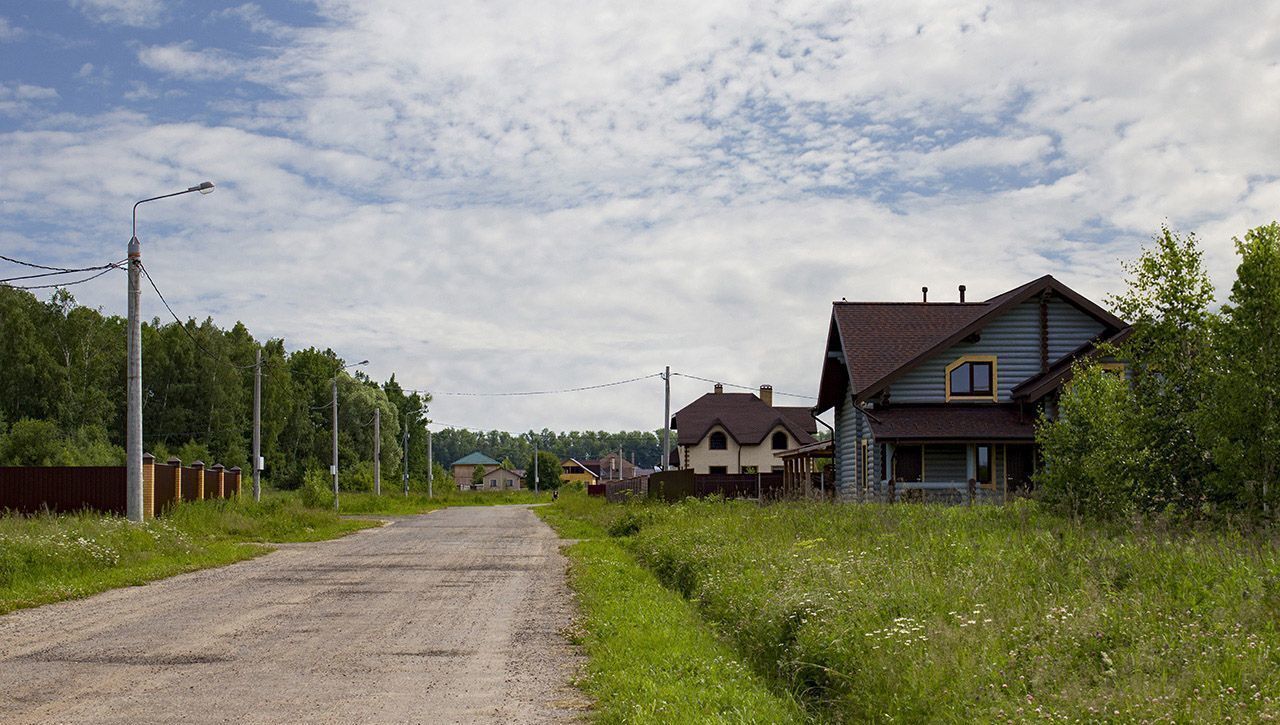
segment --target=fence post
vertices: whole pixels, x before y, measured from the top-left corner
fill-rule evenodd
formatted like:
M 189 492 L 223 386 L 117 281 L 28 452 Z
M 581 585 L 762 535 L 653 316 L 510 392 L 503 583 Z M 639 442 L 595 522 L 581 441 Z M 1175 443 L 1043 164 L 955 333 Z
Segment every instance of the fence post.
M 166 462 L 173 470 L 173 478 L 174 492 L 173 499 L 176 504 L 181 502 L 182 498 L 182 467 L 181 460 L 175 456 L 170 456 Z
M 971 506 L 975 503 L 976 489 L 976 480 L 972 478 L 967 480 L 968 501 L 968 505 Z
M 205 478 L 205 465 L 203 461 L 197 460 L 190 465 L 195 471 L 195 500 L 204 500 Z
M 894 479 L 890 479 L 888 482 L 887 494 L 888 496 L 888 503 L 892 504 L 895 503 L 896 488 Z
M 242 470 L 238 467 L 234 467 L 229 470 L 231 487 L 228 493 L 228 497 L 232 497 L 239 498 L 242 492 L 241 484 L 242 476 Z
M 142 516 L 143 520 L 155 517 L 154 504 L 155 497 L 154 493 L 155 485 L 155 456 L 149 453 L 143 453 L 143 497 Z
M 224 466 L 221 464 L 215 464 L 208 470 L 207 475 L 212 474 L 213 493 L 209 497 L 220 499 L 225 497 L 224 482 Z M 207 485 L 210 482 L 206 481 Z

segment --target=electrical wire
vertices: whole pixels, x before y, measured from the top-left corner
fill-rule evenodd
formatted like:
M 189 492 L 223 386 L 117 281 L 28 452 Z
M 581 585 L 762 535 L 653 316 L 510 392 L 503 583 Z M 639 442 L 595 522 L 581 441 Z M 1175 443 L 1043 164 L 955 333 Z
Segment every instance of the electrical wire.
M 122 268 L 117 264 L 109 265 L 105 268 L 93 268 L 102 270 L 96 274 L 82 279 L 67 282 L 39 285 L 14 285 L 10 284 L 6 281 L 0 280 L 0 284 L 11 289 L 32 290 L 67 287 L 84 283 L 91 281 L 106 274 L 114 269 Z
M 158 296 L 177 324 L 190 339 L 198 350 L 212 359 L 238 370 L 246 370 L 255 368 L 257 364 L 243 365 L 237 365 L 208 351 L 196 338 L 176 314 L 171 307 L 143 264 L 139 262 L 139 267 Z
M 660 377 L 663 373 L 657 372 L 652 374 L 600 384 L 568 388 L 530 391 L 494 392 L 433 391 L 422 389 L 401 388 L 406 393 L 412 392 L 422 394 L 429 394 L 433 396 L 495 397 L 533 396 L 558 394 L 587 391 L 618 386 L 653 378 Z
M 64 273 L 82 271 L 89 271 L 86 269 L 78 269 L 58 267 L 43 265 L 16 259 L 4 255 L 0 255 L 0 259 L 16 264 L 38 269 L 50 270 Z M 97 267 L 87 269 L 97 269 Z
M 729 387 L 752 391 L 759 390 L 754 387 L 730 383 L 679 372 L 672 372 L 672 376 L 679 376 L 710 383 L 719 384 Z M 774 395 L 798 398 L 812 400 L 816 400 L 816 396 L 790 393 L 775 390 Z

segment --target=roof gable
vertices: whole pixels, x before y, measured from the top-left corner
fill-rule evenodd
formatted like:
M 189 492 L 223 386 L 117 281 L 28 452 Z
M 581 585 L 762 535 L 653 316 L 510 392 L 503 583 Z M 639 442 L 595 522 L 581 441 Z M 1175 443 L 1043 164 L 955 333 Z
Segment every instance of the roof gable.
M 500 462 L 484 454 L 477 451 L 453 462 L 450 466 L 467 465 L 500 465 Z
M 673 419 L 677 424 L 677 445 L 696 445 L 716 426 L 721 427 L 737 444 L 747 446 L 758 445 L 779 426 L 785 429 L 801 443 L 812 441 L 817 429 L 809 407 L 769 406 L 752 393 L 707 393 L 678 411 Z
M 1111 334 L 1125 328 L 1124 322 L 1051 276 L 1046 275 L 982 302 L 972 303 L 930 303 L 834 302 L 827 350 L 837 352 L 825 358 L 817 410 L 821 411 L 837 405 L 844 390 L 849 387 L 860 400 L 870 397 L 919 364 L 984 327 L 1017 305 L 1045 292 L 1052 292 L 1104 325 Z

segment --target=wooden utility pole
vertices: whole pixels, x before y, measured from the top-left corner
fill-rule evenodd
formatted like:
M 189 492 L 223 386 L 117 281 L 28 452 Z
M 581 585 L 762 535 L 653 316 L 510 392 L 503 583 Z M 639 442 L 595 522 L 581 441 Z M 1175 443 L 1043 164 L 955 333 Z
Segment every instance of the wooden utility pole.
M 261 392 L 262 357 L 261 348 L 258 348 L 256 356 L 254 387 L 253 420 L 252 461 L 253 495 L 255 502 L 260 500 L 261 492 Z
M 373 458 L 375 493 L 376 496 L 380 496 L 380 408 L 375 407 L 373 425 Z
M 665 383 L 665 400 L 664 413 L 663 436 L 662 444 L 663 450 L 663 455 L 660 467 L 663 472 L 668 471 L 670 455 L 670 419 L 670 366 L 666 366 L 663 376 Z

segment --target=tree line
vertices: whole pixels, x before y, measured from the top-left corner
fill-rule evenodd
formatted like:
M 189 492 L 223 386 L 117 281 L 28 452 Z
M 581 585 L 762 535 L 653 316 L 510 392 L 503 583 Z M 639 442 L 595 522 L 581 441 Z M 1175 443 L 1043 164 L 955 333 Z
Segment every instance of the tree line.
M 1135 261 L 1125 265 L 1128 290 L 1109 299 L 1115 313 L 1132 323 L 1132 335 L 1095 357 L 1077 364 L 1070 386 L 1060 396 L 1057 420 L 1042 422 L 1038 435 L 1044 459 L 1037 480 L 1045 499 L 1077 515 L 1115 517 L 1133 513 L 1266 516 L 1280 501 L 1276 478 L 1280 467 L 1280 223 L 1254 228 L 1235 241 L 1238 264 L 1228 300 L 1215 310 L 1214 290 L 1197 237 L 1163 229 Z M 1112 374 L 1099 363 L 1105 356 L 1124 363 L 1124 376 Z
M 655 432 L 639 431 L 608 432 L 604 431 L 580 431 L 558 432 L 547 429 L 517 434 L 497 430 L 481 431 L 451 428 L 434 433 L 433 448 L 435 459 L 446 466 L 470 453 L 478 451 L 498 460 L 525 463 L 532 460 L 535 440 L 539 450 L 553 453 L 562 460 L 569 457 L 581 459 L 595 458 L 621 450 L 624 456 L 644 468 L 655 468 L 662 459 L 661 430 Z

